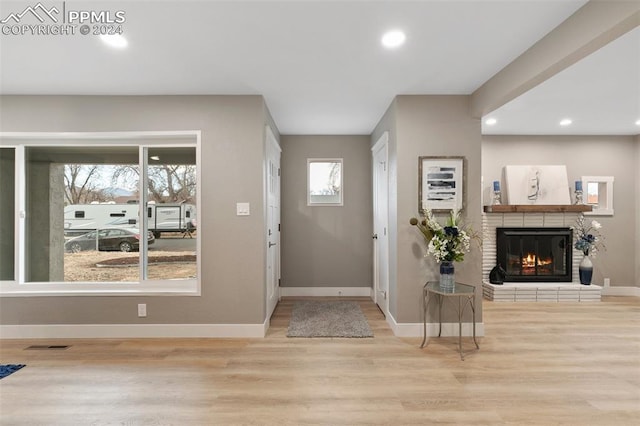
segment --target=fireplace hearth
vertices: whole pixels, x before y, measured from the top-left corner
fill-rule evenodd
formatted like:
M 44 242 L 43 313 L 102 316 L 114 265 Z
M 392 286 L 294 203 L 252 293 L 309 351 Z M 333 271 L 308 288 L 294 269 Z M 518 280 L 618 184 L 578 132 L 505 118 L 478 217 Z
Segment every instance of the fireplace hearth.
M 505 282 L 572 282 L 572 233 L 570 228 L 520 228 L 496 228 L 496 240 L 497 262 L 506 272 Z

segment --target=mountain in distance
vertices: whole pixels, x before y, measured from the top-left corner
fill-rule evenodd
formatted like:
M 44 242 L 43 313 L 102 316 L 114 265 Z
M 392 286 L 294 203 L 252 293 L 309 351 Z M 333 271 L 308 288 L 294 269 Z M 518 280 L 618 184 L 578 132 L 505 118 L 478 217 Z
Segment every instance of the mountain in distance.
M 108 196 L 115 197 L 126 197 L 133 196 L 135 193 L 132 191 L 123 188 L 115 187 L 108 187 L 103 189 L 104 194 Z

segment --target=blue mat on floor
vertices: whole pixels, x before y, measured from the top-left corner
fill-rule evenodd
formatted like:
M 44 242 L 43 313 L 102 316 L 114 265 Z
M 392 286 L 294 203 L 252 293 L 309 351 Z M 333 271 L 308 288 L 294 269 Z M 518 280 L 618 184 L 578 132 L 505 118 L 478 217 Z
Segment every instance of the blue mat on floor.
M 0 379 L 1 379 L 17 371 L 26 366 L 23 364 L 3 364 L 1 365 L 0 366 Z

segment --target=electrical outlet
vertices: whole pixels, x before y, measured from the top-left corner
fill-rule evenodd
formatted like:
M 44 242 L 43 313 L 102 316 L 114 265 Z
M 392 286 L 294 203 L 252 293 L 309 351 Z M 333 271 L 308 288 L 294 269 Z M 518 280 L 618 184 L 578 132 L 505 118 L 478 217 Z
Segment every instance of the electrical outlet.
M 604 278 L 604 287 L 606 288 L 610 286 L 610 278 Z
M 147 305 L 145 304 L 138 304 L 138 317 L 146 317 L 147 315 Z

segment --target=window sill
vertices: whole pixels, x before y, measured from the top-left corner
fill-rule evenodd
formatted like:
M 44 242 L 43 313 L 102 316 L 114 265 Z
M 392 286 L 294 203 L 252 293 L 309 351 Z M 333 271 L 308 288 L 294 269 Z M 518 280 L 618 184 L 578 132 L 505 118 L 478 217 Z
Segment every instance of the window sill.
M 168 280 L 143 283 L 137 282 L 115 283 L 76 282 L 72 283 L 57 282 L 49 283 L 26 283 L 20 284 L 13 282 L 0 282 L 0 297 L 24 297 L 47 296 L 197 296 L 201 295 L 199 283 L 195 278 L 187 280 Z

